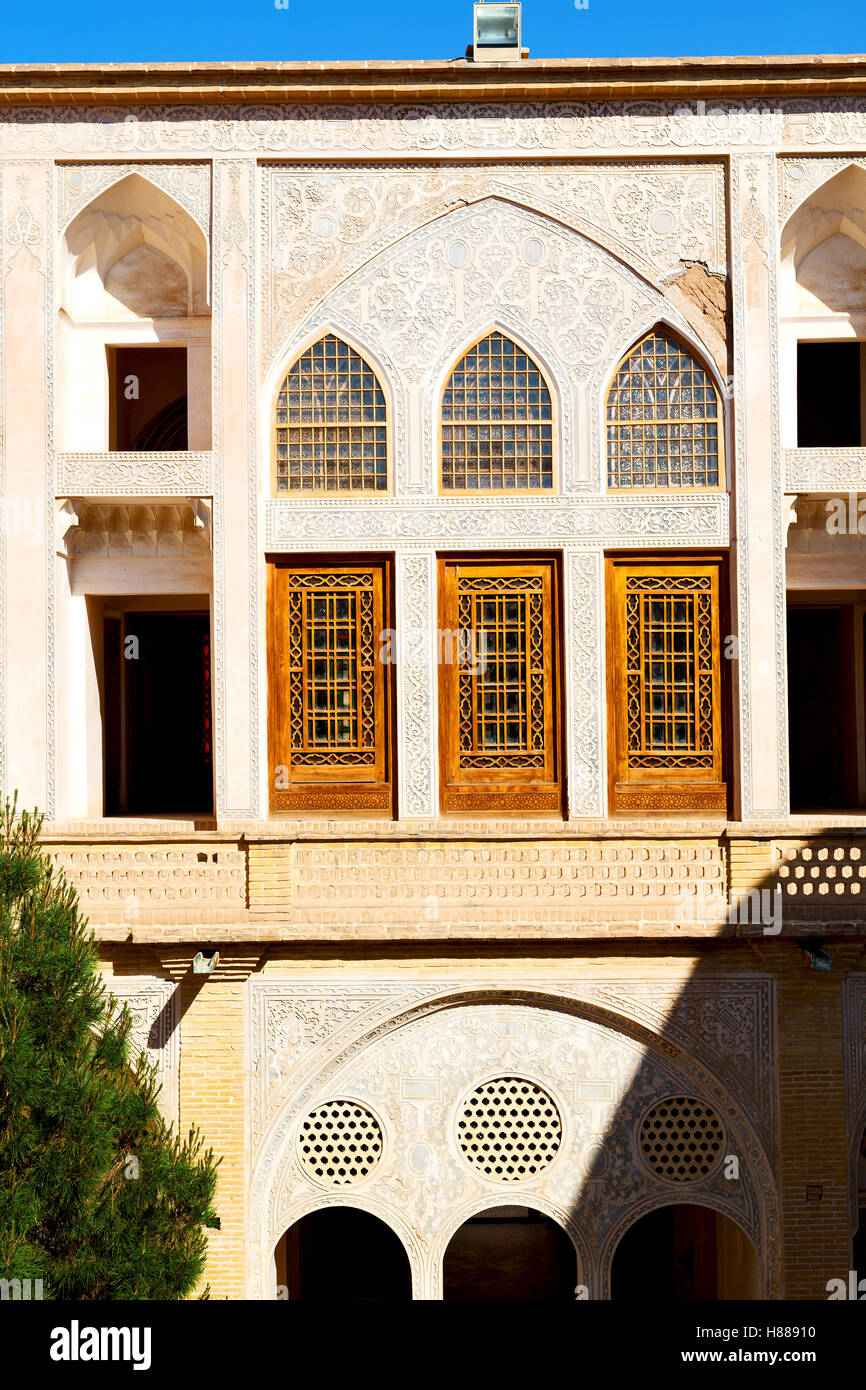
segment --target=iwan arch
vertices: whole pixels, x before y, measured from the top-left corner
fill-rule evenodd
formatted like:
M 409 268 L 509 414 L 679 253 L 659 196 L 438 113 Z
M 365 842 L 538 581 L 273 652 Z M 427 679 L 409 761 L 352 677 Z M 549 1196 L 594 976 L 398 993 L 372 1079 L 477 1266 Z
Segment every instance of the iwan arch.
M 633 67 L 629 101 L 600 96 L 621 65 L 411 66 L 380 71 L 390 102 L 336 64 L 327 102 L 311 69 L 234 67 L 184 70 L 185 104 L 162 69 L 133 74 L 142 96 L 129 100 L 117 68 L 87 74 L 101 105 L 84 105 L 70 73 L 3 75 L 16 100 L 0 121 L 4 421 L 0 745 L 4 785 L 47 811 L 46 842 L 77 884 L 103 948 L 107 975 L 162 1069 L 166 1110 L 225 1154 L 208 1277 L 216 1297 L 354 1297 L 349 1256 L 365 1218 L 384 1297 L 511 1297 L 490 1270 L 536 1268 L 532 1297 L 636 1297 L 647 1248 L 659 1252 L 662 1298 L 817 1297 L 857 1264 L 866 1078 L 863 917 L 866 704 L 861 677 L 866 570 L 860 535 L 831 536 L 822 523 L 827 499 L 865 490 L 862 253 L 866 113 L 841 59 L 817 94 L 796 59 L 766 70 L 742 59 L 690 69 Z M 486 668 L 441 658 L 441 628 L 485 633 Z M 780 923 L 728 912 L 743 894 L 782 886 Z M 192 973 L 196 952 L 220 953 L 211 975 Z M 376 659 L 383 629 L 396 633 L 393 661 Z M 720 95 L 735 67 L 743 96 Z

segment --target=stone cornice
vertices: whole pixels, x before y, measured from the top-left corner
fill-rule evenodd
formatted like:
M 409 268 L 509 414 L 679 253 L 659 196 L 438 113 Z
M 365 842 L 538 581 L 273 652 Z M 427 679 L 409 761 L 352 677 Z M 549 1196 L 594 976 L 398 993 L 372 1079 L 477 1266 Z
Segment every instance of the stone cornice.
M 512 64 L 478 64 L 465 60 L 267 63 L 0 65 L 0 106 L 74 104 L 258 103 L 441 102 L 488 100 L 595 100 L 841 95 L 866 93 L 866 56 L 859 55 L 774 56 L 529 60 Z

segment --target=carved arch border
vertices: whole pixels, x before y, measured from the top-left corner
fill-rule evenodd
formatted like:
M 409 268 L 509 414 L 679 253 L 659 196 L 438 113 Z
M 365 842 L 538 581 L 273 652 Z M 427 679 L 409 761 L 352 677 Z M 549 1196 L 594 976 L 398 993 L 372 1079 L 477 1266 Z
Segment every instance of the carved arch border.
M 277 498 L 275 470 L 274 431 L 278 395 L 285 378 L 302 355 L 326 336 L 332 335 L 343 341 L 363 358 L 375 373 L 386 400 L 387 460 L 387 489 L 367 494 L 302 492 L 279 494 L 280 500 L 314 501 L 318 498 L 357 500 L 360 495 L 394 500 L 396 490 L 398 463 L 405 449 L 407 405 L 399 371 L 391 359 L 346 317 L 336 314 L 312 325 L 305 320 L 306 330 L 295 334 L 269 367 L 261 394 L 260 428 L 261 448 L 260 470 L 266 498 Z
M 398 1209 L 392 1205 L 362 1194 L 353 1195 L 351 1199 L 344 1196 L 331 1196 L 323 1193 L 320 1197 L 306 1198 L 289 1209 L 287 1222 L 271 1247 L 264 1288 L 264 1298 L 276 1298 L 276 1245 L 282 1235 L 306 1216 L 323 1209 L 338 1208 L 360 1210 L 382 1221 L 400 1241 L 410 1266 L 413 1299 L 430 1296 L 424 1292 L 426 1270 L 425 1253 L 422 1245 L 408 1223 L 402 1222 Z
M 554 445 L 553 487 L 549 490 L 508 491 L 507 497 L 528 501 L 535 497 L 555 497 L 567 492 L 575 419 L 568 391 L 563 388 L 569 377 L 566 366 L 546 348 L 537 343 L 531 329 L 510 316 L 500 312 L 494 316 L 476 315 L 474 320 L 460 322 L 458 333 L 452 333 L 433 364 L 432 386 L 425 393 L 422 405 L 425 459 L 431 462 L 433 493 L 467 501 L 475 497 L 495 499 L 498 494 L 454 490 L 445 494 L 441 494 L 441 429 L 442 397 L 450 376 L 468 352 L 487 336 L 498 331 L 524 351 L 540 370 L 550 395 L 553 409 L 552 430 Z
M 688 1201 L 688 1194 L 685 1190 L 679 1203 L 675 1193 L 661 1195 L 655 1194 L 637 1203 L 615 1221 L 606 1233 L 599 1250 L 597 1259 L 598 1297 L 607 1300 L 611 1298 L 611 1278 L 613 1262 L 620 1243 L 630 1229 L 646 1215 L 669 1206 L 692 1205 L 710 1209 L 730 1219 L 753 1246 L 760 1265 L 762 1278 L 761 1298 L 777 1298 L 781 1295 L 774 1284 L 772 1293 L 768 1291 L 767 1263 L 760 1248 L 756 1245 L 753 1236 L 743 1223 L 742 1214 L 731 1204 L 725 1202 L 714 1193 L 699 1192 L 693 1201 Z M 762 1242 L 768 1239 L 766 1231 L 762 1231 Z
M 417 1021 L 443 1012 L 474 1005 L 516 1005 L 561 1013 L 591 1022 L 614 1034 L 620 1034 L 665 1059 L 699 1087 L 722 1110 L 728 1134 L 737 1136 L 752 1182 L 758 1217 L 754 1231 L 745 1231 L 757 1248 L 766 1298 L 781 1298 L 781 1216 L 771 1157 L 755 1123 L 740 1102 L 731 1084 L 682 1045 L 633 1017 L 581 997 L 529 988 L 480 988 L 457 984 L 447 986 L 442 993 L 407 1004 L 360 1034 L 346 1040 L 333 1055 L 325 1059 L 314 1057 L 306 1067 L 302 1063 L 278 1094 L 278 1103 L 259 1143 L 250 1176 L 250 1194 L 247 1274 L 250 1297 L 257 1298 L 268 1285 L 273 1251 L 279 1236 L 289 1223 L 282 1219 L 276 1232 L 271 1207 L 276 1185 L 292 1159 L 292 1139 L 298 1113 L 316 1098 L 325 1084 L 353 1059 L 384 1038 Z M 595 1297 L 609 1267 L 602 1264 L 599 1251 L 607 1248 L 606 1238 L 594 1255 L 586 1248 L 582 1267 Z M 652 1206 L 670 1204 L 665 1194 L 654 1194 Z M 250 1056 L 252 1074 L 262 1057 Z M 275 978 L 267 983 L 278 988 L 280 981 Z M 256 1051 L 255 1039 L 251 1033 L 251 1051 Z
M 442 1299 L 444 1282 L 444 1260 L 453 1237 L 467 1221 L 480 1212 L 493 1209 L 498 1205 L 511 1205 L 504 1201 L 497 1203 L 488 1196 L 473 1199 L 454 1208 L 449 1221 L 440 1228 L 427 1250 L 428 1298 Z M 520 1205 L 540 1212 L 553 1220 L 568 1237 L 573 1245 L 576 1258 L 576 1277 L 578 1282 L 587 1283 L 592 1266 L 591 1252 L 579 1225 L 563 1207 L 534 1191 L 530 1196 L 520 1201 Z
M 717 489 L 696 489 L 686 492 L 670 488 L 670 495 L 682 496 L 687 499 L 726 493 L 731 494 L 734 469 L 734 438 L 732 419 L 730 382 L 723 380 L 715 359 L 707 344 L 702 341 L 693 328 L 673 306 L 668 304 L 664 312 L 655 318 L 647 314 L 633 336 L 622 335 L 616 350 L 620 353 L 604 376 L 604 368 L 599 368 L 596 384 L 598 394 L 594 406 L 603 427 L 606 420 L 607 399 L 618 367 L 631 350 L 635 347 L 656 328 L 666 329 L 683 340 L 685 344 L 697 357 L 701 366 L 711 377 L 720 400 L 723 446 L 724 486 Z M 600 439 L 600 456 L 598 462 L 601 490 L 609 493 L 607 479 L 606 434 Z M 642 490 L 637 489 L 625 495 L 640 495 Z M 617 490 L 614 495 L 623 496 L 623 491 Z

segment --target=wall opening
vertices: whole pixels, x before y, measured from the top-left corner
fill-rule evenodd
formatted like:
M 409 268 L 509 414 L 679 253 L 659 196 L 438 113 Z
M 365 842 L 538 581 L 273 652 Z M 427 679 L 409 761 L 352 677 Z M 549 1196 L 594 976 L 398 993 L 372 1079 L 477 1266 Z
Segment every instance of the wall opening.
M 103 668 L 104 798 L 106 815 L 173 815 L 208 816 L 213 814 L 213 741 L 211 699 L 211 642 L 209 612 L 124 611 L 107 603 L 103 611 Z
M 325 1302 L 360 1301 L 396 1301 L 412 1299 L 411 1272 L 408 1257 L 400 1239 L 387 1224 L 369 1213 L 352 1207 L 335 1206 L 314 1211 L 295 1223 L 280 1239 L 275 1252 L 278 1289 L 287 1290 L 288 1299 Z
M 109 446 L 111 450 L 141 452 L 148 451 L 187 450 L 188 444 L 187 347 L 143 346 L 108 346 L 108 359 L 110 415 L 109 420 Z
M 859 601 L 804 594 L 788 602 L 787 637 L 790 795 L 793 813 L 849 810 L 866 804 L 866 699 L 864 692 L 864 625 L 866 610 Z
M 866 344 L 852 341 L 833 342 L 798 342 L 797 347 L 797 442 L 799 447 L 859 447 L 866 443 Z
M 732 1220 L 709 1208 L 691 1204 L 674 1204 L 654 1210 L 635 1222 L 623 1236 L 615 1253 L 612 1268 L 611 1298 L 618 1301 L 702 1301 L 753 1300 L 762 1298 L 760 1263 L 752 1243 Z
M 577 1279 L 577 1260 L 575 1248 L 565 1231 L 552 1219 L 540 1212 L 524 1206 L 500 1206 L 481 1212 L 464 1223 L 454 1235 L 447 1249 L 444 1262 L 444 1299 L 454 1301 L 485 1300 L 574 1301 Z

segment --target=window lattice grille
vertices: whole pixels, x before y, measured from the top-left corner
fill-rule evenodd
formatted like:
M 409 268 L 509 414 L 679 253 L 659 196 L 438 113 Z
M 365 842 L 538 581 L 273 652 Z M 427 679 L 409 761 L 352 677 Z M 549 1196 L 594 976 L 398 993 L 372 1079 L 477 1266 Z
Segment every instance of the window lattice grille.
M 543 490 L 552 488 L 552 412 L 550 394 L 540 370 L 527 354 L 500 333 L 492 333 L 469 351 L 453 371 L 443 394 L 441 417 L 441 474 L 443 490 Z
M 714 488 L 720 485 L 720 402 L 714 383 L 698 362 L 672 338 L 656 331 L 639 343 L 619 366 L 607 401 L 608 481 L 610 488 Z
M 458 578 L 458 618 L 460 631 L 472 633 L 472 642 L 465 645 L 472 659 L 462 659 L 459 676 L 459 733 L 460 765 L 464 768 L 544 767 L 545 755 L 543 584 L 541 576 L 462 577 Z
M 684 1096 L 677 1096 L 658 1103 L 645 1115 L 640 1132 L 640 1148 L 646 1163 L 659 1176 L 672 1181 L 687 1182 L 707 1176 L 717 1165 L 723 1152 L 724 1134 L 722 1126 L 713 1109 L 704 1102 Z
M 712 768 L 714 763 L 714 696 L 713 667 L 712 579 L 705 576 L 629 576 L 626 583 L 627 756 L 630 768 Z
M 548 1094 L 537 1084 L 519 1078 L 501 1077 L 484 1083 L 471 1094 L 465 1103 L 458 1122 L 458 1141 L 467 1160 L 487 1176 L 505 1182 L 517 1182 L 532 1176 L 546 1168 L 555 1158 L 562 1140 L 562 1125 L 558 1109 Z
M 373 370 L 355 350 L 333 335 L 327 335 L 308 349 L 291 368 L 279 391 L 276 414 L 276 445 L 277 491 L 315 491 L 338 492 L 381 491 L 387 487 L 387 411 L 383 391 Z
M 311 1176 L 332 1186 L 348 1186 L 368 1176 L 380 1161 L 383 1149 L 383 1138 L 379 1123 L 368 1109 L 354 1101 L 336 1100 L 322 1105 L 308 1114 L 301 1127 L 298 1140 L 298 1149 L 302 1166 Z
M 375 763 L 375 682 L 374 579 L 372 573 L 300 573 L 292 573 L 289 582 L 289 682 L 290 734 L 293 765 L 309 767 L 370 766 Z

